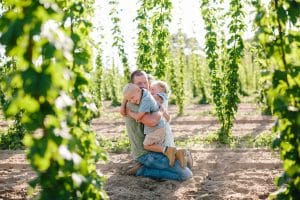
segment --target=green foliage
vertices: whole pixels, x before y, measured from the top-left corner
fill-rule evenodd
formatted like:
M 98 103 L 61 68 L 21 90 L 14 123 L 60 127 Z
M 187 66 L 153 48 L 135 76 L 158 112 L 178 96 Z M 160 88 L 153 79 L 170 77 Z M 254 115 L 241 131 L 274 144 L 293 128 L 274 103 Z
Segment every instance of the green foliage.
M 171 59 L 170 61 L 169 78 L 170 87 L 172 91 L 172 95 L 170 100 L 169 103 L 172 104 L 176 104 L 176 95 L 175 98 L 172 98 L 173 96 L 177 94 L 177 90 L 178 84 L 177 76 L 176 76 L 174 63 Z
M 222 92 L 221 82 L 221 78 L 219 74 L 219 70 L 217 69 L 218 63 L 218 50 L 217 25 L 217 20 L 215 16 L 215 15 L 217 11 L 215 8 L 210 5 L 208 0 L 204 0 L 203 2 L 202 0 L 201 10 L 202 14 L 205 24 L 206 33 L 205 36 L 205 50 L 207 57 L 210 77 L 212 92 L 213 101 L 215 105 L 217 115 L 220 122 L 224 122 L 224 117 L 222 113 L 222 104 L 221 100 Z
M 256 136 L 251 134 L 248 134 L 241 137 L 242 136 L 235 136 L 231 137 L 227 144 L 221 143 L 220 144 L 219 137 L 219 133 L 215 132 L 216 133 L 202 134 L 197 134 L 196 136 L 192 136 L 190 137 L 177 139 L 175 142 L 177 147 L 178 146 L 179 146 L 183 148 L 191 148 L 191 146 L 201 145 L 203 147 L 209 147 L 213 146 L 216 147 L 237 148 L 259 148 L 257 147 L 264 148 L 272 148 L 272 146 L 274 138 L 276 138 L 276 134 L 272 132 L 263 132 Z
M 22 142 L 24 135 L 26 131 L 20 120 L 21 120 L 22 113 L 20 111 L 15 117 L 14 123 L 10 126 L 6 133 L 0 133 L 0 149 L 4 150 L 8 149 L 10 150 L 23 149 L 24 147 L 24 146 Z
M 205 48 L 207 56 L 208 64 L 210 71 L 211 83 L 213 100 L 216 108 L 216 112 L 219 120 L 222 124 L 221 128 L 218 132 L 220 142 L 227 143 L 231 141 L 231 129 L 233 125 L 234 115 L 237 110 L 237 106 L 239 102 L 238 91 L 239 78 L 238 71 L 240 60 L 242 56 L 243 48 L 242 34 L 244 29 L 243 19 L 244 15 L 242 8 L 242 2 L 235 0 L 231 0 L 228 13 L 224 16 L 217 18 L 218 11 L 215 6 L 209 3 L 209 1 L 203 1 L 201 6 L 203 19 L 204 19 L 206 32 L 205 39 Z M 217 28 L 219 24 L 229 26 L 229 38 L 226 42 L 224 31 L 220 30 Z M 225 24 L 225 17 L 229 16 L 231 20 L 229 24 Z M 219 31 L 221 34 L 217 35 Z
M 224 75 L 223 80 L 224 88 L 222 101 L 223 109 L 223 117 L 222 126 L 220 132 L 220 137 L 221 141 L 225 141 L 230 136 L 230 132 L 233 125 L 234 115 L 237 110 L 238 105 L 239 101 L 238 92 L 238 84 L 239 80 L 238 71 L 240 60 L 243 54 L 243 49 L 244 47 L 242 38 L 242 34 L 246 26 L 243 23 L 244 14 L 243 9 L 242 2 L 238 0 L 230 0 L 230 9 L 228 14 L 231 18 L 229 25 L 229 32 L 230 36 L 227 42 L 226 57 L 227 55 L 226 63 L 224 67 Z
M 4 109 L 5 117 L 12 117 L 23 111 L 21 121 L 27 131 L 23 141 L 27 149 L 27 157 L 33 169 L 37 174 L 36 178 L 30 182 L 31 187 L 40 186 L 40 199 L 106 199 L 107 195 L 103 189 L 104 177 L 97 173 L 95 164 L 99 159 L 106 160 L 106 154 L 97 146 L 94 134 L 90 127 L 89 122 L 96 112 L 95 107 L 89 94 L 89 79 L 87 75 L 91 69 L 91 53 L 88 41 L 88 34 L 91 27 L 89 20 L 92 10 L 93 1 L 53 1 L 45 3 L 44 1 L 29 1 L 18 0 L 14 1 L 5 1 L 5 6 L 9 9 L 1 15 L 0 26 L 2 33 L 0 39 L 1 44 L 5 46 L 6 56 L 15 57 L 17 69 L 8 82 L 4 83 L 9 104 Z
M 274 140 L 276 137 L 277 136 L 275 132 L 264 132 L 260 134 L 256 137 L 255 138 L 254 143 L 254 147 L 270 147 L 271 149 Z
M 111 73 L 109 75 L 109 83 L 111 90 L 111 94 L 112 104 L 110 105 L 115 106 L 120 106 L 121 104 L 120 100 L 119 99 L 118 95 L 117 80 L 118 80 L 116 68 L 114 63 L 113 61 L 112 70 L 111 68 Z
M 297 1 L 290 1 L 276 0 L 270 2 L 268 12 L 262 5 L 261 1 L 255 1 L 254 4 L 257 8 L 256 23 L 259 29 L 257 37 L 259 41 L 266 49 L 266 55 L 270 62 L 275 65 L 275 69 L 272 75 L 272 86 L 267 90 L 268 102 L 270 103 L 272 112 L 278 119 L 273 131 L 281 135 L 274 140 L 273 147 L 280 149 L 280 153 L 283 164 L 284 173 L 276 181 L 279 190 L 269 196 L 272 199 L 297 199 L 300 195 L 300 156 L 299 152 L 300 144 L 300 138 L 299 134 L 300 126 L 300 64 L 298 57 L 300 50 L 299 46 L 300 40 L 299 20 L 300 14 L 300 3 Z
M 167 77 L 169 81 L 171 90 L 172 92 L 171 101 L 168 102 L 171 104 L 176 104 L 178 108 L 178 114 L 181 115 L 183 114 L 184 103 L 185 97 L 185 92 L 184 88 L 185 84 L 184 80 L 185 72 L 185 64 L 186 58 L 184 54 L 184 50 L 185 44 L 184 35 L 181 30 L 180 28 L 179 31 L 175 38 L 172 38 L 178 41 L 173 42 L 174 47 L 172 47 L 172 54 L 171 56 L 176 59 L 170 59 L 170 67 L 168 77 Z
M 178 107 L 179 116 L 183 114 L 184 102 L 185 93 L 184 86 L 184 75 L 185 77 L 184 71 L 185 65 L 184 44 L 184 36 L 180 29 L 179 34 L 180 35 L 179 42 L 180 47 L 179 52 L 179 61 L 177 64 L 179 71 L 177 75 L 178 83 L 176 90 L 176 104 Z
M 24 147 L 25 146 L 21 143 L 25 133 L 25 129 L 21 122 L 22 111 L 18 112 L 14 117 L 14 122 L 9 128 L 6 132 L 0 135 L 0 149 L 20 149 Z M 0 107 L 4 109 L 5 109 L 9 102 L 6 97 L 6 95 L 8 92 L 8 88 L 2 83 L 9 82 L 12 76 L 16 71 L 17 70 L 16 61 L 13 59 L 8 58 L 3 55 L 1 55 L 0 77 Z M 13 87 L 9 89 L 13 89 Z
M 127 55 L 124 48 L 125 44 L 122 33 L 121 34 L 120 24 L 119 26 L 120 19 L 118 16 L 118 7 L 119 3 L 118 0 L 110 0 L 109 3 L 112 6 L 109 14 L 111 17 L 111 18 L 113 25 L 112 31 L 113 37 L 113 47 L 117 47 L 118 53 L 120 58 L 123 65 L 123 70 L 125 81 L 126 82 L 130 82 L 130 75 L 131 73 L 129 67 Z
M 116 153 L 129 153 L 130 151 L 130 144 L 127 132 L 125 130 L 124 132 L 120 137 L 113 139 L 108 139 L 101 137 L 98 140 L 99 143 L 101 147 L 102 147 L 109 152 Z
M 153 8 L 153 2 L 148 0 L 140 0 L 139 3 L 140 4 L 138 9 L 137 14 L 136 20 L 138 21 L 138 28 L 137 26 L 138 32 L 137 53 L 137 65 L 138 69 L 143 70 L 147 73 L 152 74 L 154 73 L 153 62 L 152 58 L 153 54 L 153 42 L 151 38 L 150 21 L 149 11 Z
M 200 104 L 204 104 L 208 103 L 208 99 L 207 97 L 205 88 L 203 80 L 203 73 L 204 75 L 203 68 L 205 66 L 201 66 L 200 64 L 200 60 L 199 55 L 193 53 L 191 56 L 192 56 L 192 63 L 191 76 L 192 80 L 191 81 L 192 93 L 192 97 L 194 98 L 200 95 L 200 98 L 198 102 Z
M 104 80 L 103 83 L 103 94 L 104 100 L 111 100 L 111 95 L 110 80 L 110 71 L 106 70 L 102 73 L 104 74 L 103 79 Z
M 16 70 L 16 64 L 15 60 L 11 59 L 8 58 L 3 55 L 1 55 L 0 60 L 0 107 L 4 107 L 6 106 L 8 102 L 5 96 L 6 96 L 7 90 L 4 83 L 10 80 L 11 76 Z
M 94 77 L 94 88 L 93 86 L 94 92 L 93 90 L 94 94 L 95 100 L 98 110 L 99 114 L 101 114 L 102 102 L 102 88 L 104 80 L 103 75 L 104 75 L 103 68 L 102 59 L 101 55 L 102 51 L 99 51 L 97 56 L 96 59 L 96 67 Z
M 153 55 L 154 53 L 155 58 L 155 62 L 156 66 L 154 67 L 155 69 L 154 75 L 159 79 L 164 80 L 169 62 L 168 60 L 169 56 L 169 35 L 168 24 L 171 20 L 171 14 L 172 4 L 170 0 L 156 0 L 158 1 L 154 1 L 154 4 L 152 9 L 153 15 L 151 18 L 152 26 L 152 38 L 154 46 Z
M 257 103 L 259 104 L 262 114 L 269 115 L 271 115 L 271 109 L 270 104 L 268 101 L 267 92 L 270 88 L 272 84 L 271 81 L 272 76 L 272 72 L 269 66 L 269 62 L 266 56 L 265 50 L 261 44 L 257 43 L 255 43 L 251 50 L 253 52 L 255 60 L 254 61 L 256 65 L 260 67 L 259 79 L 258 84 L 259 86 L 257 90 L 258 90 L 258 94 Z
M 194 145 L 202 145 L 206 146 L 207 145 L 209 146 L 215 144 L 219 145 L 218 142 L 218 134 L 216 133 L 210 133 L 212 134 L 204 135 L 198 135 L 186 138 L 179 139 L 175 141 L 176 146 L 178 146 L 184 148 L 190 147 Z

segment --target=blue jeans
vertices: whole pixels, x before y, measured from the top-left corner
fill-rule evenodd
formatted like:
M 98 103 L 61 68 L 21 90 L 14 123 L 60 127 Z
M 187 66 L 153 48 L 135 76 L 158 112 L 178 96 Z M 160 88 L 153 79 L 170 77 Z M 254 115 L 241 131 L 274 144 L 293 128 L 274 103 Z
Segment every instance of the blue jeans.
M 138 161 L 144 165 L 138 170 L 136 174 L 137 176 L 141 176 L 158 179 L 168 179 L 180 181 L 184 181 L 193 176 L 192 171 L 188 168 L 187 167 L 183 169 L 180 165 L 178 160 L 176 160 L 174 165 L 172 168 L 169 164 L 169 162 L 168 158 L 161 153 L 151 152 L 149 152 L 137 158 Z

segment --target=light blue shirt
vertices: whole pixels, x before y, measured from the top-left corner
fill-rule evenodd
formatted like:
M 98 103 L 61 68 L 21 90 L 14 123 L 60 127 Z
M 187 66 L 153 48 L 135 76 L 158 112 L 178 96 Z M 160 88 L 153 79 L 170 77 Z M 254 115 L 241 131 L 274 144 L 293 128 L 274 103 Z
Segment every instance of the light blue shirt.
M 149 92 L 148 90 L 142 89 L 142 94 L 143 92 L 139 106 L 139 108 L 138 112 L 142 112 L 151 113 L 159 111 L 159 106 L 153 97 Z M 157 125 L 153 127 L 150 127 L 145 125 L 144 128 L 144 134 L 148 134 L 156 130 L 156 129 L 165 127 L 166 122 L 165 121 L 162 117 L 161 119 Z

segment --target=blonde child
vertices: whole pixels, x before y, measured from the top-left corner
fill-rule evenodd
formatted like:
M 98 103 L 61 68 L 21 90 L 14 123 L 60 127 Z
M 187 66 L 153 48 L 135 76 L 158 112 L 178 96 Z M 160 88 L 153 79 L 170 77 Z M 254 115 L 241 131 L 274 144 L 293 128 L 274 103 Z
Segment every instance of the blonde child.
M 150 86 L 150 91 L 152 95 L 155 99 L 156 101 L 159 105 L 164 117 L 166 121 L 166 126 L 165 141 L 164 145 L 171 147 L 175 147 L 174 138 L 171 128 L 169 123 L 171 118 L 168 112 L 168 94 L 170 93 L 168 85 L 164 82 L 159 80 L 155 80 L 154 82 L 153 80 Z M 180 164 L 183 168 L 187 166 L 187 160 L 186 160 L 184 155 L 186 151 L 181 149 L 180 150 L 176 150 L 175 159 L 179 160 Z

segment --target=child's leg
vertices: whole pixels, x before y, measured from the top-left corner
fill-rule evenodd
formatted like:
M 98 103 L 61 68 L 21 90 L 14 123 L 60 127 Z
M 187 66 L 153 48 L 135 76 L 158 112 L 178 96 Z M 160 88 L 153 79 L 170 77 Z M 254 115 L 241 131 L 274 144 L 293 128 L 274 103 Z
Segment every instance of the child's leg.
M 165 135 L 165 128 L 159 128 L 161 129 L 157 129 L 149 134 L 146 135 L 143 143 L 145 149 L 150 151 L 163 153 L 164 155 L 168 157 L 170 166 L 174 166 L 176 149 L 175 147 L 163 147 L 162 145 L 164 141 Z
M 147 149 L 145 150 L 156 152 L 163 153 L 164 148 L 160 145 L 156 144 L 152 144 L 150 145 L 144 144 L 144 149 Z

